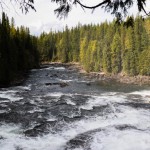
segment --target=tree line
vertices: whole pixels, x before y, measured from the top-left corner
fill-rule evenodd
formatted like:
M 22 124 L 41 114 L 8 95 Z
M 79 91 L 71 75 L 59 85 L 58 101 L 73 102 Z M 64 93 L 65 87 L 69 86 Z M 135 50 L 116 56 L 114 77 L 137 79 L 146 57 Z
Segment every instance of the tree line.
M 111 23 L 106 21 L 103 23 L 96 25 L 91 24 L 89 25 L 79 25 L 71 29 L 66 28 L 61 32 L 51 32 L 47 34 L 43 32 L 38 39 L 38 47 L 41 57 L 41 61 L 49 61 L 72 62 L 79 62 L 87 72 L 94 71 L 99 72 L 99 71 L 112 74 L 116 74 L 121 73 L 125 75 L 135 76 L 136 75 L 145 75 L 149 76 L 150 74 L 150 17 L 144 19 L 139 16 L 135 17 L 131 16 L 132 17 L 128 17 L 126 21 L 119 24 L 117 24 L 115 19 Z
M 2 13 L 2 16 L 0 22 L 0 84 L 1 86 L 8 85 L 15 79 L 17 75 L 32 68 L 38 67 L 39 63 L 39 55 L 37 49 L 37 37 L 31 36 L 28 28 L 22 26 L 19 28 L 18 26 L 16 29 L 15 24 L 13 17 L 11 21 L 9 21 L 9 19 L 5 13 Z
M 94 71 L 99 72 L 99 71 L 112 74 L 116 74 L 120 73 L 133 76 L 136 75 L 150 75 L 150 17 L 144 19 L 138 15 L 136 18 L 132 17 L 128 17 L 126 21 L 119 24 L 117 24 L 115 19 L 113 22 L 108 22 L 106 21 L 103 23 L 95 25 L 92 24 L 88 25 L 83 25 L 79 24 L 75 27 L 70 29 L 66 26 L 64 30 L 56 32 L 42 33 L 39 37 L 31 36 L 28 28 L 22 26 L 20 27 L 15 27 L 15 23 L 13 17 L 10 21 L 5 13 L 3 13 L 0 22 L 0 86 L 9 85 L 17 76 L 19 74 L 30 69 L 35 68 L 39 66 L 39 55 L 42 62 L 43 61 L 49 61 L 72 62 L 79 62 L 87 72 Z

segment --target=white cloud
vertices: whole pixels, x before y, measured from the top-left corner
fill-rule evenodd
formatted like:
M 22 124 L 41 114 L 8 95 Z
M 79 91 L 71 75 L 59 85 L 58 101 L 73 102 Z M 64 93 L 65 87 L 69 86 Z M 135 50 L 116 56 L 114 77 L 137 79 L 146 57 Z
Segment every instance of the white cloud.
M 58 30 L 62 30 L 66 24 L 70 27 L 75 26 L 80 22 L 81 24 L 100 23 L 105 21 L 106 19 L 110 21 L 111 20 L 113 19 L 113 16 L 105 12 L 104 11 L 103 9 L 99 8 L 94 11 L 94 13 L 91 13 L 91 10 L 85 10 L 85 13 L 80 6 L 75 7 L 75 5 L 73 8 L 66 19 L 59 20 L 54 13 L 54 9 L 58 7 L 55 3 L 51 3 L 50 0 L 36 0 L 35 3 L 35 7 L 37 11 L 37 12 L 32 11 L 32 10 L 27 14 L 26 15 L 21 13 L 21 10 L 17 9 L 13 9 L 15 8 L 16 8 L 14 3 L 14 8 L 11 6 L 13 5 L 7 2 L 10 2 L 10 0 L 6 0 L 6 3 L 10 9 L 6 9 L 6 11 L 9 16 L 10 17 L 14 17 L 17 26 L 23 25 L 29 27 L 32 34 L 39 35 L 42 31 L 48 32 L 52 29 L 53 31 Z M 101 1 L 99 0 L 84 0 L 83 2 L 88 5 L 92 5 L 96 4 Z M 137 12 L 136 8 L 134 7 L 133 7 L 130 14 Z M 148 1 L 147 4 L 147 10 L 150 10 L 150 1 Z
M 32 25 L 32 24 L 29 25 L 31 33 L 35 35 L 38 35 L 42 32 L 50 33 L 48 32 L 52 31 L 58 31 L 59 29 L 59 31 L 63 29 L 63 27 L 60 23 L 54 22 L 42 23 L 38 23 L 38 21 L 36 25 L 36 23 Z

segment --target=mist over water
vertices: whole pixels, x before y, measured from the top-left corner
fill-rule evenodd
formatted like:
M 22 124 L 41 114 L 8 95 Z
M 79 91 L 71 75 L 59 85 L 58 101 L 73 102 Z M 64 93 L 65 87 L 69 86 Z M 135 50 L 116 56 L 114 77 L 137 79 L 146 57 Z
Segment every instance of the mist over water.
M 75 70 L 71 70 L 70 68 L 59 65 L 50 65 L 38 70 L 31 70 L 29 77 L 23 85 L 2 89 L 0 89 L 0 150 L 150 150 L 150 87 L 146 86 L 138 86 L 115 83 L 114 81 L 107 82 L 90 79 L 80 74 Z

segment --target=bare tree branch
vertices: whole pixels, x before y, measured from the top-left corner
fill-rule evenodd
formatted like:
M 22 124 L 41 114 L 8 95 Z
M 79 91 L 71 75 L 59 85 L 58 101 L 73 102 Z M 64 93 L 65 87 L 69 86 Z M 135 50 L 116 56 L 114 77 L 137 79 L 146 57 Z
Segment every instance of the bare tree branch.
M 99 7 L 105 4 L 110 4 L 111 2 L 111 0 L 105 0 L 102 2 L 94 6 L 89 6 L 83 5 L 80 1 L 76 0 L 75 1 L 75 3 L 77 3 L 81 6 L 88 9 L 94 9 Z
M 19 4 L 20 8 L 24 14 L 25 11 L 25 13 L 29 12 L 30 9 L 36 11 L 35 7 L 34 6 L 34 0 L 13 0 L 9 0 L 12 5 L 12 3 L 13 1 L 17 4 Z M 8 9 L 9 9 L 6 3 L 2 0 L 0 0 L 0 4 L 2 12 L 5 11 L 6 6 Z M 5 9 L 4 7 L 5 5 Z M 14 5 L 13 6 L 14 8 Z

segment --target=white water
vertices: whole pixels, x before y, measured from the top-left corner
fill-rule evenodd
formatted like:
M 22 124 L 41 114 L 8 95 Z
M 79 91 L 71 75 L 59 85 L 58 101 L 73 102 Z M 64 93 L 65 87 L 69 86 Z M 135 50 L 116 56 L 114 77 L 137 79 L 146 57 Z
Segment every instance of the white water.
M 150 150 L 150 130 L 146 130 L 150 128 L 150 110 L 139 109 L 141 110 L 132 108 L 128 106 L 120 106 L 118 111 L 114 109 L 114 113 L 108 114 L 108 116 L 102 116 L 96 115 L 70 124 L 66 124 L 61 132 L 54 134 L 49 133 L 49 134 L 42 137 L 30 138 L 25 137 L 21 134 L 22 130 L 20 127 L 12 124 L 7 124 L 3 123 L 0 127 L 0 138 L 2 135 L 3 139 L 0 143 L 1 150 L 15 150 L 17 146 L 26 150 L 61 150 L 65 145 L 67 141 L 73 138 L 82 133 L 100 128 L 105 130 L 96 133 L 92 135 L 93 139 L 90 144 L 91 150 Z M 84 105 L 80 108 L 89 110 L 93 108 L 93 106 L 111 105 L 112 103 L 119 102 L 127 102 L 127 96 L 131 94 L 137 94 L 143 97 L 143 100 L 147 101 L 147 97 L 150 95 L 150 91 L 138 91 L 124 94 L 120 93 L 106 93 L 99 96 L 94 96 Z M 17 97 L 16 92 L 11 90 L 6 92 L 2 91 L 0 93 L 0 98 L 7 98 L 11 101 L 20 100 L 22 97 Z M 129 129 L 121 131 L 116 129 L 114 126 L 123 125 L 126 124 L 133 126 L 136 126 L 139 130 L 133 129 Z M 51 96 L 60 97 L 63 93 L 51 93 L 46 96 Z M 76 105 L 76 104 L 68 100 L 68 104 Z M 84 148 L 76 148 L 76 149 L 81 150 Z M 55 120 L 55 118 L 49 118 L 50 119 Z M 36 109 L 32 111 L 37 111 Z
M 103 132 L 104 131 L 95 134 L 95 135 L 92 136 L 94 137 L 90 147 L 93 150 L 149 150 L 150 146 L 150 140 L 149 142 L 150 136 L 150 132 L 138 131 L 134 130 L 124 131 L 120 131 L 120 132 L 112 128 L 109 128 L 107 131 Z
M 23 97 L 16 96 L 18 95 L 16 93 L 18 92 L 14 90 L 9 90 L 11 91 L 0 91 L 0 98 L 8 99 L 9 100 L 8 101 L 12 102 L 14 101 L 18 101 L 22 99 Z M 3 102 L 5 101 L 1 101 L 0 102 L 0 103 Z M 6 102 L 8 100 L 5 100 Z
M 2 105 L 3 110 L 0 110 L 0 114 L 9 112 L 11 110 L 5 108 L 9 103 L 20 106 L 17 102 L 24 100 L 30 100 L 29 102 L 35 106 L 32 110 L 26 110 L 27 113 L 33 114 L 36 112 L 41 114 L 40 118 L 45 111 L 44 107 L 39 107 L 42 102 L 45 106 L 47 102 L 53 102 L 57 104 L 57 102 L 64 101 L 71 108 L 78 108 L 80 111 L 75 111 L 72 109 L 69 114 L 64 112 L 66 107 L 63 108 L 62 112 L 70 118 L 82 115 L 81 112 L 85 112 L 84 118 L 70 122 L 65 122 L 65 120 L 61 120 L 59 123 L 57 116 L 55 116 L 50 112 L 52 108 L 49 109 L 48 116 L 43 117 L 48 121 L 58 121 L 58 124 L 53 124 L 56 126 L 62 123 L 61 129 L 57 131 L 50 131 L 53 129 L 50 129 L 49 133 L 42 136 L 28 137 L 24 134 L 25 129 L 21 127 L 21 122 L 17 124 L 17 123 L 0 122 L 0 150 L 63 150 L 66 146 L 67 142 L 85 133 L 90 136 L 90 141 L 83 146 L 81 145 L 76 145 L 78 146 L 69 150 L 139 150 L 150 150 L 150 108 L 138 108 L 130 106 L 128 103 L 135 101 L 139 101 L 143 104 L 149 104 L 150 100 L 150 90 L 141 90 L 128 93 L 122 92 L 107 92 L 107 91 L 95 94 L 87 92 L 83 93 L 84 94 L 74 92 L 70 93 L 68 92 L 72 82 L 82 83 L 85 85 L 86 81 L 82 79 L 78 79 L 70 80 L 70 78 L 66 79 L 63 78 L 58 81 L 71 82 L 66 91 L 65 88 L 62 90 L 54 92 L 50 88 L 46 94 L 41 92 L 44 91 L 45 86 L 41 86 L 35 87 L 40 90 L 35 94 L 31 94 L 32 90 L 32 85 L 30 84 L 27 86 L 18 86 L 13 89 L 2 89 L 0 92 L 0 108 Z M 40 71 L 50 71 L 54 70 L 63 72 L 66 69 L 63 67 L 50 67 L 45 69 L 45 68 Z M 80 100 L 80 97 L 84 97 L 86 101 L 80 105 L 77 105 L 75 97 L 77 96 Z M 35 120 L 30 127 L 31 129 L 35 127 L 33 126 L 39 125 Z M 127 124 L 127 128 L 121 129 L 123 130 L 117 128 L 126 126 Z M 102 109 L 102 111 L 95 112 L 95 106 L 97 110 Z M 33 97 L 28 97 L 28 91 L 32 96 Z M 38 72 L 38 70 L 32 70 L 32 72 Z M 63 100 L 62 96 L 66 96 Z M 59 109 L 59 106 L 55 107 Z M 64 94 L 63 90 L 66 92 Z M 33 78 L 35 78 L 33 74 Z
M 46 68 L 46 70 L 59 70 L 60 71 L 60 70 L 65 70 L 65 67 L 48 67 L 48 68 Z M 44 69 L 45 69 L 45 68 Z
M 138 95 L 142 97 L 141 100 L 146 101 L 144 102 L 150 103 L 150 91 L 146 90 L 142 90 L 144 91 L 136 91 L 129 94 L 134 95 Z

